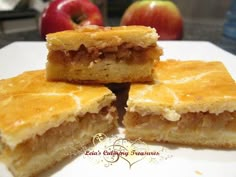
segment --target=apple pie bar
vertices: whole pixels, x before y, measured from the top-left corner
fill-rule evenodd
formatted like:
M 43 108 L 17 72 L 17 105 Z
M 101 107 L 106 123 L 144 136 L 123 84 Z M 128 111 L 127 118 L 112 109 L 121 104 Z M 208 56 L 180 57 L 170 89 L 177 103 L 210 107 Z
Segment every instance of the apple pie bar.
M 151 141 L 165 142 L 220 148 L 236 148 L 236 86 L 235 82 L 230 75 L 227 70 L 221 62 L 185 61 L 168 60 L 158 63 L 155 70 L 155 81 L 151 84 L 132 84 L 130 90 L 127 105 L 127 111 L 124 119 L 124 123 L 126 130 L 126 136 L 132 139 L 141 138 L 142 140 Z
M 157 44 L 158 35 L 154 28 L 139 26 L 104 27 L 92 26 L 85 26 L 77 29 L 48 34 L 46 38 L 47 42 L 48 53 L 46 71 L 47 79 L 53 81 L 64 81 L 82 83 L 113 83 L 136 82 L 145 82 L 153 80 L 152 73 L 153 75 L 153 65 L 155 60 L 159 60 L 159 57 L 162 53 L 162 49 Z
M 104 133 L 114 129 L 117 125 L 117 113 L 113 104 L 115 97 L 112 92 L 105 87 L 101 86 L 84 86 L 60 82 L 50 82 L 46 81 L 45 70 L 39 70 L 37 71 L 28 71 L 18 76 L 0 81 L 0 137 L 0 161 L 4 163 L 14 177 L 25 177 L 34 176 L 43 170 L 48 168 L 57 162 L 68 156 L 78 153 L 81 148 L 90 143 L 93 136 L 98 133 Z

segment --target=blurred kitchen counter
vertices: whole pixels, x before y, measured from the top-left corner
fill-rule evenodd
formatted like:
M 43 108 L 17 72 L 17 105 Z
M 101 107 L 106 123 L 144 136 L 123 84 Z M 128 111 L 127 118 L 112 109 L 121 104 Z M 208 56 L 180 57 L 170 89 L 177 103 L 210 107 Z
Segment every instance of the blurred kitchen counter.
M 184 35 L 183 40 L 203 41 L 207 41 L 211 42 L 235 55 L 236 55 L 236 40 L 231 39 L 223 36 L 222 34 L 223 32 L 223 21 L 219 20 L 216 21 L 212 20 L 191 20 L 185 19 L 184 22 Z M 13 42 L 18 41 L 43 41 L 40 37 L 39 32 L 36 30 L 32 30 L 34 31 L 30 31 L 18 33 L 6 34 L 0 33 L 0 48 L 1 48 Z M 119 18 L 111 18 L 113 19 L 108 19 L 107 24 L 111 26 L 114 26 L 119 25 Z

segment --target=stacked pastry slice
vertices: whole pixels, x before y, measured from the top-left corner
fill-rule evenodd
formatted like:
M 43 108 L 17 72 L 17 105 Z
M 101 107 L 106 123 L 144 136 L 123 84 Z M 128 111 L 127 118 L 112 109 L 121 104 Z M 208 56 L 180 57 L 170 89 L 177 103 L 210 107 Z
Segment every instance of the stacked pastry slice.
M 105 27 L 89 26 L 85 27 L 82 27 L 76 30 L 66 31 L 51 34 L 47 35 L 47 46 L 49 51 L 48 55 L 47 72 L 47 80 L 56 80 L 83 83 L 113 83 L 136 82 L 143 82 L 152 81 L 153 66 L 154 60 L 159 60 L 159 56 L 162 54 L 162 50 L 157 45 L 158 36 L 154 28 L 139 26 L 106 27 Z
M 0 129 L 1 133 L 0 150 L 0 160 L 5 163 L 14 176 L 19 177 L 24 177 L 33 176 L 43 170 L 48 168 L 57 162 L 70 155 L 76 153 L 85 145 L 91 142 L 92 137 L 97 133 L 104 133 L 116 128 L 117 116 L 116 110 L 113 104 L 115 97 L 111 91 L 102 86 L 84 86 L 58 82 L 46 82 L 45 71 L 32 71 L 26 72 L 16 77 L 0 81 Z
M 132 84 L 130 89 L 128 101 L 128 106 L 124 121 L 127 137 L 133 139 L 140 138 L 149 141 L 158 141 L 175 143 L 193 145 L 199 145 L 211 147 L 222 147 L 229 148 L 236 147 L 236 86 L 235 82 L 231 77 L 222 63 L 218 62 L 186 61 L 171 61 L 161 62 L 156 65 L 155 74 L 156 78 L 154 84 Z

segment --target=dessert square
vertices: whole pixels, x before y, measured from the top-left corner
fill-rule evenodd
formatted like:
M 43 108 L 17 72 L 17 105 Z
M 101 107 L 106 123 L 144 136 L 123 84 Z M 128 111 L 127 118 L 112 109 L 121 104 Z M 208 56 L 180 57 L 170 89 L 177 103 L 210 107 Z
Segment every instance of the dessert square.
M 143 140 L 150 141 L 166 142 L 211 147 L 236 148 L 236 84 L 224 66 L 221 62 L 185 61 L 168 60 L 168 61 L 159 62 L 156 66 L 155 71 L 155 81 L 151 84 L 131 84 L 127 106 L 127 111 L 123 122 L 126 130 L 126 136 L 131 139 L 139 138 Z
M 23 177 L 34 176 L 43 170 L 48 168 L 57 162 L 70 155 L 75 154 L 85 145 L 91 142 L 93 136 L 98 133 L 104 133 L 114 129 L 117 125 L 117 113 L 113 104 L 115 97 L 113 93 L 105 87 L 101 86 L 93 86 L 77 85 L 60 82 L 50 82 L 46 81 L 45 70 L 39 70 L 37 71 L 29 71 L 12 78 L 0 80 L 0 136 L 0 161 L 5 163 L 8 168 L 15 177 Z
M 147 82 L 153 80 L 153 64 L 155 60 L 159 60 L 159 57 L 162 53 L 162 49 L 158 47 L 157 43 L 158 35 L 154 28 L 139 26 L 104 27 L 94 26 L 85 26 L 75 30 L 71 30 L 49 34 L 47 36 L 48 60 L 46 70 L 48 80 L 55 81 L 64 81 L 80 83 L 114 83 L 137 82 Z

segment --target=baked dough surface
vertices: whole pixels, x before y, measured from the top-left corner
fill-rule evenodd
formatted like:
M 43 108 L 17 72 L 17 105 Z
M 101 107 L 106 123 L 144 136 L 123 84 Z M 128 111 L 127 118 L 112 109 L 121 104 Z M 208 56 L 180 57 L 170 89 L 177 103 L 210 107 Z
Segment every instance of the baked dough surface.
M 60 82 L 47 82 L 45 75 L 45 70 L 39 70 L 37 71 L 29 71 L 12 78 L 0 80 L 0 130 L 1 134 L 0 145 L 0 161 L 5 163 L 15 177 L 24 177 L 33 176 L 46 169 L 66 157 L 78 152 L 81 147 L 90 143 L 93 136 L 98 133 L 104 133 L 114 129 L 117 125 L 117 112 L 114 106 L 115 96 L 111 91 L 104 86 L 95 86 L 77 85 Z
M 128 111 L 133 112 L 138 112 L 141 114 L 154 114 L 161 115 L 168 120 L 173 121 L 178 121 L 181 114 L 191 112 L 207 112 L 217 114 L 227 111 L 232 112 L 236 110 L 236 84 L 224 66 L 221 62 L 186 61 L 180 61 L 171 60 L 165 61 L 156 64 L 154 75 L 155 79 L 154 83 L 148 84 L 132 84 L 129 92 Z
M 2 80 L 0 82 L 0 108 L 0 115 L 1 119 L 0 124 L 1 136 L 1 140 L 9 146 L 13 148 L 18 144 L 27 139 L 36 135 L 36 134 L 41 135 L 47 130 L 53 127 L 56 127 L 65 121 L 67 122 L 71 122 L 75 121 L 75 116 L 82 116 L 86 113 L 98 113 L 102 108 L 111 104 L 116 98 L 110 90 L 103 86 L 97 86 L 77 85 L 60 82 L 50 82 L 46 81 L 44 69 L 37 71 L 32 71 L 26 72 L 14 78 Z
M 49 50 L 54 50 L 54 51 L 58 50 L 67 51 L 73 50 L 75 51 L 79 49 L 83 44 L 87 48 L 93 48 L 100 49 L 108 47 L 118 46 L 124 43 L 130 44 L 134 46 L 139 46 L 145 48 L 154 44 L 155 44 L 159 36 L 154 28 L 147 27 L 141 26 L 131 26 L 109 27 L 86 26 L 81 28 L 81 27 L 76 30 L 69 30 L 61 32 L 54 33 L 48 34 L 46 38 L 47 42 L 47 46 Z
M 124 119 L 124 123 L 127 137 L 133 139 L 140 138 L 149 141 L 165 141 L 175 143 L 206 146 L 213 147 L 224 147 L 229 148 L 236 147 L 236 95 L 236 84 L 224 66 L 221 62 L 186 61 L 181 61 L 170 60 L 161 62 L 156 65 L 155 73 L 155 82 L 148 84 L 131 84 L 127 106 L 127 111 Z

